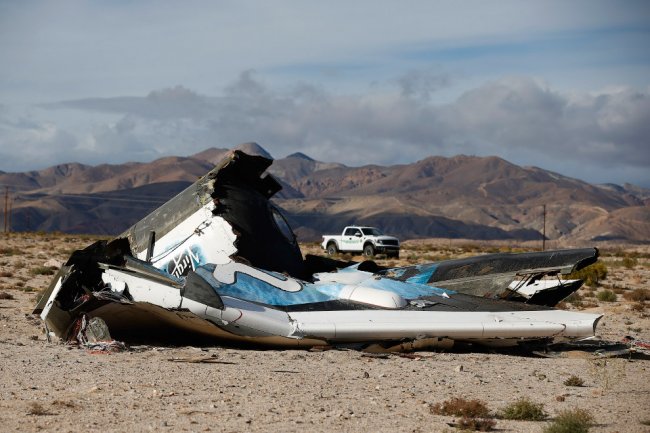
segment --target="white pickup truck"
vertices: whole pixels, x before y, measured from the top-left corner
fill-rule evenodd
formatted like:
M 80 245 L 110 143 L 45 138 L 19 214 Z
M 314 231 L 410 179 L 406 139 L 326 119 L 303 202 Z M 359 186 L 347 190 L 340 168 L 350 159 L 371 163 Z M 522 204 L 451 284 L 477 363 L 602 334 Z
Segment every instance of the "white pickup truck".
M 399 257 L 400 244 L 398 239 L 394 237 L 385 235 L 375 227 L 349 226 L 343 230 L 342 235 L 324 235 L 321 247 L 331 255 L 341 252 L 363 253 L 364 256 L 371 257 L 378 253 L 384 253 L 390 257 Z

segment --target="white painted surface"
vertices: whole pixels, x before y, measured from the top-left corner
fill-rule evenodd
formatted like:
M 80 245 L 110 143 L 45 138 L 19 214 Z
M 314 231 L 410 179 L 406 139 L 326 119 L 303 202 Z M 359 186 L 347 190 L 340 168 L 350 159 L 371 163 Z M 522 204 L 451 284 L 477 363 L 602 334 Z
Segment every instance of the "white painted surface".
M 523 286 L 518 289 L 517 288 L 521 283 L 521 281 L 514 280 L 508 287 L 512 290 L 516 290 L 517 293 L 527 298 L 531 297 L 537 293 L 545 290 L 552 289 L 556 288 L 561 285 L 573 283 L 578 280 L 569 280 L 547 279 L 541 279 Z
M 345 285 L 339 295 L 341 299 L 348 300 L 360 303 L 378 306 L 381 307 L 394 309 L 403 307 L 407 305 L 407 301 L 403 297 L 396 293 L 390 291 L 371 288 L 362 286 Z
M 355 271 L 330 272 L 320 273 L 315 273 L 313 276 L 315 280 L 323 282 L 329 282 L 345 284 L 358 284 L 364 281 L 373 276 L 373 274 L 369 272 L 355 270 Z
M 597 314 L 576 313 L 557 310 L 495 313 L 479 312 L 403 311 L 378 311 L 369 310 L 365 311 L 291 312 L 289 316 L 297 322 L 297 328 L 302 335 L 326 338 L 336 340 L 396 338 L 437 337 L 446 337 L 456 339 L 523 338 L 536 338 L 558 336 L 574 338 L 593 336 L 595 323 L 601 316 Z
M 290 277 L 281 276 L 277 274 L 268 273 L 253 267 L 232 261 L 228 263 L 216 266 L 213 275 L 217 281 L 226 284 L 234 284 L 237 280 L 237 274 L 246 274 L 254 278 L 265 282 L 272 285 L 277 288 L 289 292 L 299 292 L 302 288 L 301 284 L 296 280 Z
M 287 313 L 230 297 L 223 297 L 224 310 L 215 309 L 198 302 L 183 297 L 182 307 L 188 309 L 198 316 L 218 324 L 231 331 L 235 328 L 241 328 L 241 334 L 253 336 L 268 335 L 300 338 L 294 334 L 294 327 Z
M 105 283 L 110 285 L 111 289 L 121 294 L 125 290 L 123 284 L 125 283 L 129 293 L 135 302 L 148 302 L 169 309 L 178 308 L 181 304 L 181 299 L 180 290 L 172 287 L 133 275 L 129 273 L 111 269 L 107 269 L 102 275 L 102 279 Z
M 203 264 L 207 263 L 222 264 L 231 261 L 230 256 L 236 253 L 237 249 L 234 245 L 236 238 L 231 226 L 221 217 L 212 215 L 214 204 L 210 202 L 180 223 L 168 233 L 156 240 L 151 261 L 154 266 L 161 269 L 174 257 L 190 249 L 193 245 L 199 245 L 205 257 Z M 147 251 L 145 250 L 138 254 L 138 258 L 142 260 L 146 259 Z
M 61 288 L 62 283 L 62 279 L 60 276 L 56 284 L 49 297 L 47 302 L 44 307 L 40 315 L 41 319 L 45 321 L 54 303 L 55 299 L 59 292 Z

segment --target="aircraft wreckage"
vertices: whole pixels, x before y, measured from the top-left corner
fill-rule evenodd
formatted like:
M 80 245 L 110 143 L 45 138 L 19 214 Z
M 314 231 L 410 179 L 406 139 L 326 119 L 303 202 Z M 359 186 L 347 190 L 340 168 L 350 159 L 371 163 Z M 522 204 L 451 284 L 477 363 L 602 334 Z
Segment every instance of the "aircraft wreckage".
M 234 151 L 205 176 L 111 241 L 100 241 L 73 253 L 57 274 L 34 310 L 43 319 L 49 335 L 72 340 L 87 323 L 100 317 L 113 335 L 172 335 L 178 331 L 228 341 L 298 347 L 357 343 L 425 347 L 452 340 L 504 347 L 533 340 L 578 339 L 593 336 L 601 315 L 556 310 L 552 307 L 579 287 L 581 281 L 563 281 L 559 277 L 595 262 L 599 254 L 595 248 L 513 254 L 494 254 L 405 267 L 384 268 L 371 261 L 356 263 L 309 255 L 303 258 L 294 233 L 270 198 L 282 188 L 276 179 L 265 173 L 273 160 Z

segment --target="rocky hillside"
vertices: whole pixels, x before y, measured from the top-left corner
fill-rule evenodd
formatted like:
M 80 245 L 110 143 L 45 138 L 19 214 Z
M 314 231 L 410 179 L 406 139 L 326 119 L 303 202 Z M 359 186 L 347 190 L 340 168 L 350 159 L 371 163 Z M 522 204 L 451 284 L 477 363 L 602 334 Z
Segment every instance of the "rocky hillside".
M 541 239 L 545 212 L 547 238 L 574 241 L 617 240 L 631 242 L 650 242 L 650 191 L 633 185 L 595 185 L 535 167 L 521 167 L 497 157 L 456 156 L 449 158 L 434 156 L 406 165 L 349 167 L 341 163 L 319 163 L 301 152 L 275 161 L 269 171 L 280 180 L 285 188 L 275 197 L 278 204 L 286 210 L 292 224 L 302 240 L 316 240 L 326 232 L 338 232 L 344 225 L 353 223 L 374 225 L 403 238 L 443 237 L 479 239 Z M 0 173 L 0 184 L 10 185 L 14 198 L 11 226 L 15 230 L 56 230 L 68 232 L 118 233 L 190 184 L 225 156 L 229 149 L 211 148 L 189 157 L 167 157 L 148 163 L 90 166 L 72 163 L 24 173 Z M 247 143 L 237 147 L 249 153 L 271 156 L 256 143 Z

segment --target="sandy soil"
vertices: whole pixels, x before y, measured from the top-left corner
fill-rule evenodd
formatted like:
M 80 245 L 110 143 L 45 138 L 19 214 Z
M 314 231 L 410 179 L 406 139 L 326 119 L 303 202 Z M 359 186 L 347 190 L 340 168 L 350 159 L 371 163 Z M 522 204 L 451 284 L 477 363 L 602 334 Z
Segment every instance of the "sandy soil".
M 429 405 L 454 397 L 483 400 L 494 412 L 524 396 L 543 405 L 550 417 L 570 407 L 590 410 L 597 423 L 592 432 L 650 432 L 645 422 L 650 421 L 650 359 L 628 359 L 540 358 L 528 353 L 493 351 L 419 352 L 410 357 L 391 355 L 374 356 L 351 350 L 312 351 L 239 349 L 220 346 L 198 347 L 132 347 L 130 351 L 108 354 L 46 341 L 40 320 L 30 314 L 38 291 L 47 285 L 51 277 L 44 268 L 65 260 L 71 250 L 91 243 L 90 238 L 33 234 L 3 238 L 0 244 L 0 293 L 11 299 L 0 299 L 0 431 L 105 431 L 374 431 L 453 432 L 453 417 L 432 415 Z M 650 274 L 649 248 L 635 248 L 642 256 L 629 269 L 617 263 L 633 249 L 612 248 L 611 255 L 603 254 L 610 273 L 604 285 L 619 292 L 617 301 L 606 303 L 587 297 L 592 306 L 586 310 L 605 313 L 597 334 L 615 341 L 626 335 L 650 339 L 650 319 L 645 304 L 624 300 L 623 294 L 638 288 L 648 288 Z M 458 255 L 476 253 L 458 245 L 451 248 L 420 243 L 402 254 L 402 264 L 443 255 Z M 541 432 L 549 421 L 535 422 L 497 420 L 496 430 L 502 432 Z M 569 387 L 562 383 L 573 374 L 584 380 L 584 387 Z M 179 362 L 179 359 L 210 360 L 202 363 Z M 582 294 L 594 294 L 587 287 Z

